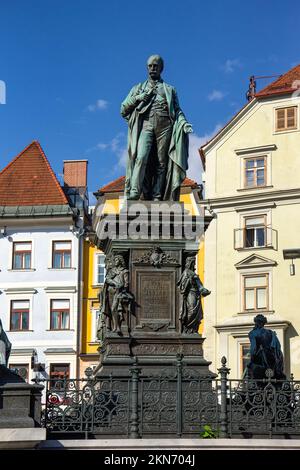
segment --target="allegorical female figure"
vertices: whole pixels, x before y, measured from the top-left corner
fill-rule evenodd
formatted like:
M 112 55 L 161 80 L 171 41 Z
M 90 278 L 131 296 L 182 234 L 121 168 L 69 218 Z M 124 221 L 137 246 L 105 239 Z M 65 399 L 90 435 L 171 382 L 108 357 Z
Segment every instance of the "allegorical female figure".
M 201 302 L 201 298 L 210 294 L 211 292 L 203 286 L 198 275 L 195 272 L 195 257 L 188 257 L 186 260 L 185 268 L 177 284 L 183 297 L 182 302 L 182 306 L 179 318 L 181 322 L 181 332 L 190 334 L 193 333 L 197 333 L 203 316 L 203 311 Z

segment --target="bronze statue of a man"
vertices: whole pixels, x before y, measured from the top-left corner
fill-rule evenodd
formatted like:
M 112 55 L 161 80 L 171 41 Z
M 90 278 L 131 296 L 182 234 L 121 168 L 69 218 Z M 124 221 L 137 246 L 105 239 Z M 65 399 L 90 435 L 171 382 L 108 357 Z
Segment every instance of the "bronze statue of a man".
M 125 195 L 127 199 L 133 200 L 140 199 L 141 195 L 148 200 L 179 200 L 180 186 L 185 177 L 188 166 L 188 134 L 192 131 L 192 127 L 187 121 L 179 105 L 175 88 L 165 83 L 161 77 L 164 65 L 163 60 L 159 55 L 152 55 L 147 61 L 148 73 L 148 78 L 145 82 L 135 85 L 121 105 L 121 114 L 128 122 L 128 155 L 125 186 Z
M 273 372 L 273 378 L 278 379 L 285 379 L 286 377 L 284 373 L 284 360 L 280 343 L 275 331 L 265 328 L 265 324 L 267 323 L 267 319 L 263 314 L 258 314 L 254 319 L 254 328 L 249 332 L 250 346 L 250 354 L 251 358 L 247 368 L 246 375 L 255 379 L 261 379 L 265 378 L 265 374 L 268 369 Z

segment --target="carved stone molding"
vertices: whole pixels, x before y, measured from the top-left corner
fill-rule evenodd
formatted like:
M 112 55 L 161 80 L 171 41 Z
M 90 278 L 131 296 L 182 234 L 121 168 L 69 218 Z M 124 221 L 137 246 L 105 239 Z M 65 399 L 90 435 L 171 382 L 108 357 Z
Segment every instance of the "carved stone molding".
M 154 266 L 154 267 L 159 268 L 163 265 L 176 265 L 178 264 L 178 260 L 162 250 L 159 246 L 153 246 L 150 250 L 144 253 L 139 257 L 133 260 L 134 265 L 135 264 L 146 264 Z
M 170 324 L 170 322 L 143 322 L 142 320 L 141 325 L 140 329 L 141 328 L 147 328 L 147 327 L 154 331 L 157 331 L 165 327 L 168 327 Z

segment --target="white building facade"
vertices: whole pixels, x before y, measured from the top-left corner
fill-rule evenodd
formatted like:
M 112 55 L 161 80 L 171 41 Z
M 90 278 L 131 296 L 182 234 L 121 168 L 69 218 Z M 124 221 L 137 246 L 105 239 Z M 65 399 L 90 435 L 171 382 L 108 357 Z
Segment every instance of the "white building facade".
M 34 142 L 12 162 L 13 170 L 9 166 L 0 173 L 0 184 L 5 185 L 11 171 L 13 176 L 13 181 L 17 178 L 19 169 L 25 161 L 28 168 L 27 172 L 34 172 L 26 176 L 29 180 L 46 171 L 50 172 L 48 184 L 44 196 L 37 190 L 32 192 L 32 203 L 28 194 L 23 205 L 18 193 L 13 194 L 19 205 L 9 206 L 4 204 L 8 199 L 0 194 L 0 316 L 5 330 L 12 345 L 12 350 L 8 365 L 29 381 L 34 378 L 43 378 L 76 377 L 79 369 L 78 351 L 80 342 L 81 300 L 82 291 L 83 221 L 82 211 L 71 205 L 66 195 L 70 187 L 63 191 L 55 177 L 38 143 Z

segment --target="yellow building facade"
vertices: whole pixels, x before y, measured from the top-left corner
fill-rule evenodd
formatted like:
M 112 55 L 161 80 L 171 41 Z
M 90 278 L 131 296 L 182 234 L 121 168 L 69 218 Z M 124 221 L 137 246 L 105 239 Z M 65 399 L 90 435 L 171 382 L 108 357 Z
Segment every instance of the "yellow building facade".
M 248 332 L 253 328 L 253 318 L 260 312 L 268 319 L 267 327 L 276 331 L 284 353 L 286 374 L 293 372 L 296 378 L 300 379 L 300 318 L 299 314 L 300 296 L 299 284 L 300 261 L 295 258 L 296 273 L 292 275 L 290 269 L 291 260 L 284 259 L 285 250 L 299 248 L 300 214 L 300 187 L 299 178 L 300 156 L 300 100 L 298 90 L 294 83 L 295 79 L 300 77 L 300 65 L 260 92 L 209 142 L 200 150 L 205 164 L 205 204 L 212 218 L 205 237 L 205 281 L 212 294 L 205 299 L 205 358 L 211 361 L 214 370 L 218 367 L 222 356 L 226 355 L 233 379 L 242 376 L 249 356 L 249 345 Z
M 99 310 L 101 307 L 99 300 L 99 294 L 103 286 L 105 274 L 104 255 L 92 242 L 92 236 L 89 241 L 84 241 L 84 254 L 83 283 L 81 335 L 80 376 L 84 377 L 84 372 L 87 367 L 93 367 L 97 365 L 99 361 L 99 355 L 98 351 L 99 343 L 97 339 L 97 319 Z M 118 214 L 124 201 L 123 196 L 123 177 L 101 188 L 96 194 L 98 198 L 102 197 L 102 214 Z M 201 189 L 193 180 L 186 179 L 181 189 L 180 201 L 183 202 L 186 210 L 193 215 L 199 215 L 199 201 L 201 197 L 200 191 Z M 204 279 L 204 236 L 202 236 L 199 245 L 199 252 L 197 258 L 197 271 L 203 283 Z M 200 325 L 200 334 L 203 330 L 203 324 Z

